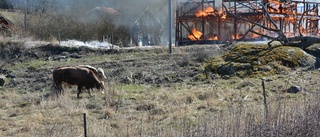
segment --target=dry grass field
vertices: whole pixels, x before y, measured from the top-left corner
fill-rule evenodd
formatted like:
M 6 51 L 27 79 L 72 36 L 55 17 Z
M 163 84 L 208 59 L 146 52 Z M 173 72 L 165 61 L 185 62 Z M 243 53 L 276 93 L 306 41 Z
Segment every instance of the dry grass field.
M 320 82 L 319 70 L 308 70 L 304 68 L 291 69 L 282 74 L 266 76 L 265 87 L 267 94 L 267 106 L 263 105 L 262 84 L 261 77 L 243 78 L 232 77 L 227 79 L 219 78 L 209 80 L 205 79 L 203 64 L 209 58 L 222 55 L 227 52 L 227 48 L 212 46 L 204 46 L 174 47 L 172 55 L 169 55 L 165 47 L 159 47 L 139 49 L 93 50 L 86 48 L 60 48 L 53 45 L 28 49 L 16 43 L 7 43 L 2 46 L 0 75 L 13 75 L 15 78 L 8 78 L 6 85 L 0 88 L 0 136 L 43 137 L 60 137 L 84 136 L 84 123 L 83 114 L 86 113 L 87 133 L 89 137 L 116 136 L 157 136 L 161 137 L 194 136 L 200 137 L 209 136 L 228 136 L 233 137 L 264 136 L 319 136 L 320 119 L 319 90 Z M 52 80 L 52 70 L 59 66 L 75 66 L 85 64 L 103 68 L 109 80 L 106 84 L 106 94 L 101 94 L 97 91 L 93 92 L 93 98 L 85 92 L 81 94 L 82 99 L 76 99 L 76 87 L 65 87 L 65 94 L 57 98 L 53 93 Z M 294 94 L 285 92 L 285 90 L 294 85 L 301 87 L 301 92 Z

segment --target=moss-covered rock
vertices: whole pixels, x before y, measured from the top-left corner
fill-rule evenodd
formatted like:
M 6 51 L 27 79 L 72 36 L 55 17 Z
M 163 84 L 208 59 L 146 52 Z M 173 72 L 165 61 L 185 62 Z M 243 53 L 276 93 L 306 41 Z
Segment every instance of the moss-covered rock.
M 305 49 L 306 51 L 307 52 L 312 55 L 318 58 L 320 58 L 320 43 L 316 43 L 310 46 Z
M 221 57 L 217 58 L 212 58 L 206 62 L 205 67 L 205 71 L 208 72 L 208 71 L 224 76 L 224 75 L 233 76 L 245 77 L 260 76 L 268 75 L 277 74 L 284 72 L 291 68 L 300 67 L 312 66 L 316 63 L 316 58 L 308 54 L 299 48 L 294 47 L 282 46 L 276 46 L 271 49 L 268 48 L 268 45 L 251 45 L 239 44 L 229 52 L 228 52 Z

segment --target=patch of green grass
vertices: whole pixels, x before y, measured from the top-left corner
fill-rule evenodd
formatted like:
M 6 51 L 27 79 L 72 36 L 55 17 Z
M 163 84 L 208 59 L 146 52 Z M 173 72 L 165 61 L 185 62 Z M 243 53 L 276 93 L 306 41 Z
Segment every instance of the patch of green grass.
M 121 85 L 117 85 L 115 88 L 116 91 L 120 91 L 122 92 L 120 96 L 125 99 L 132 100 L 141 100 L 139 99 L 143 98 L 143 96 L 145 92 L 146 90 L 147 92 L 146 88 L 141 85 L 132 84 L 128 85 L 127 85 L 119 84 Z
M 47 66 L 50 62 L 42 60 L 32 60 L 30 61 L 19 63 L 14 66 L 13 65 L 13 69 L 39 69 L 44 66 Z
M 120 85 L 117 87 L 116 88 L 117 90 L 124 91 L 128 93 L 140 93 L 144 90 L 145 90 L 143 86 L 134 84 L 129 84 L 131 85 Z

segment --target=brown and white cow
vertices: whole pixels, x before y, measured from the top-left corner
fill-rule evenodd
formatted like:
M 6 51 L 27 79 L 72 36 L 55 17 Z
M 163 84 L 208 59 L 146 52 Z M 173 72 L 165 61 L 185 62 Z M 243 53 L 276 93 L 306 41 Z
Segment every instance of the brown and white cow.
M 57 96 L 62 93 L 63 89 L 62 84 L 65 83 L 72 85 L 77 85 L 78 87 L 77 97 L 78 99 L 81 92 L 82 92 L 82 88 L 85 87 L 88 91 L 90 96 L 91 96 L 90 91 L 90 89 L 95 88 L 100 89 L 103 93 L 104 88 L 104 84 L 103 83 L 98 77 L 95 72 L 88 68 L 84 67 L 60 67 L 53 70 L 53 78 L 55 86 L 58 88 L 57 95 Z

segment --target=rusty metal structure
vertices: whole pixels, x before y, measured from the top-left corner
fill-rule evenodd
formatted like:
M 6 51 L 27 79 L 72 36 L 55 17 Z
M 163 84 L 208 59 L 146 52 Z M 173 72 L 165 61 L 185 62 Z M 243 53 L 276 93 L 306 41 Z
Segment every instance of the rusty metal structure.
M 320 1 L 316 0 L 189 0 L 186 2 L 177 2 L 176 19 L 176 45 L 204 44 L 221 43 L 230 41 L 245 40 L 249 40 L 266 39 L 262 35 L 277 37 L 278 34 L 271 30 L 276 27 L 281 29 L 286 37 L 303 36 L 320 36 L 320 10 Z M 236 15 L 232 17 L 230 14 Z

